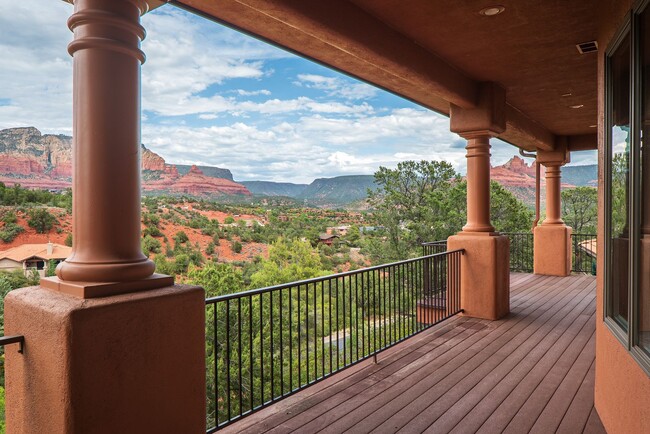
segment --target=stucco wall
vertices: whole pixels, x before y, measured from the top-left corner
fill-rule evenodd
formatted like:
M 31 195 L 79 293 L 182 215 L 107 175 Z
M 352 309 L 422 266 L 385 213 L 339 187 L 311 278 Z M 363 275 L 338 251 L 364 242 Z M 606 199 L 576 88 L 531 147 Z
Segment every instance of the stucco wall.
M 650 378 L 630 355 L 627 350 L 613 335 L 603 322 L 603 272 L 598 272 L 598 278 L 596 344 L 596 373 L 595 400 L 596 408 L 608 433 L 637 433 L 648 432 L 650 425 Z M 604 240 L 604 197 L 603 180 L 604 154 L 603 149 L 604 139 L 604 53 L 611 39 L 624 22 L 626 15 L 632 6 L 632 0 L 603 0 L 599 6 L 599 61 L 598 68 L 599 102 L 598 118 L 599 132 L 599 215 L 598 244 L 602 247 Z M 598 271 L 604 270 L 604 254 L 598 255 Z
M 21 270 L 24 268 L 23 267 L 22 263 L 14 261 L 10 259 L 5 258 L 0 260 L 0 270 L 5 271 L 17 270 Z

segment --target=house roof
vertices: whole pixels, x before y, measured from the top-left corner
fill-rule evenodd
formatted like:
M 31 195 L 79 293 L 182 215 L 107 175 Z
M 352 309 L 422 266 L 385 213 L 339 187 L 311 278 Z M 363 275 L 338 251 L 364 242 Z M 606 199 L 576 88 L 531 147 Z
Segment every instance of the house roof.
M 596 149 L 597 99 L 597 60 L 604 47 L 598 47 L 598 52 L 580 53 L 575 45 L 595 40 L 598 34 L 597 17 L 603 2 L 580 1 L 570 2 L 541 2 L 537 0 L 504 0 L 497 2 L 506 9 L 496 16 L 483 16 L 480 11 L 488 5 L 484 2 L 460 2 L 456 0 L 409 0 L 339 0 L 317 1 L 289 0 L 172 0 L 174 4 L 260 38 L 395 93 L 441 113 L 449 115 L 451 105 L 466 108 L 476 107 L 482 82 L 493 82 L 504 88 L 506 93 L 506 130 L 498 137 L 524 149 L 555 149 L 556 143 L 567 143 L 571 150 Z
M 71 254 L 72 248 L 66 246 L 52 243 L 52 253 L 48 255 L 48 244 L 24 244 L 4 251 L 0 251 L 0 259 L 10 259 L 17 262 L 21 262 L 33 257 L 47 260 L 54 259 L 66 259 Z
M 335 234 L 320 234 L 319 237 L 319 239 L 323 241 L 332 239 L 337 238 L 339 238 L 339 236 Z

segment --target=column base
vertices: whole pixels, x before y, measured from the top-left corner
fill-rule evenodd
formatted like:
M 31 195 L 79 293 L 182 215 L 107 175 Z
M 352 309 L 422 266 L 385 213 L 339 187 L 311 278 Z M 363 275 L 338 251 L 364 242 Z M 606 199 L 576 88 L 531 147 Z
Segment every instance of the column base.
M 464 311 L 464 315 L 482 319 L 495 320 L 501 318 L 509 313 L 510 278 L 509 263 L 509 240 L 507 236 L 502 236 L 497 233 L 478 233 L 460 232 L 459 234 L 449 237 L 447 242 L 448 250 L 465 249 L 465 253 L 461 260 L 461 307 Z
M 157 274 L 153 275 L 141 280 L 122 282 L 86 282 L 64 281 L 55 276 L 41 279 L 40 283 L 41 287 L 83 298 L 96 298 L 147 290 L 149 290 L 174 285 L 174 280 L 172 276 Z
M 5 300 L 5 324 L 7 334 L 21 334 L 25 336 L 24 354 L 20 354 L 11 347 L 6 350 L 6 415 L 8 432 L 22 433 L 51 432 L 74 434 L 88 433 L 205 432 L 205 310 L 204 291 L 199 287 L 177 285 L 163 288 L 97 299 L 83 299 L 36 287 L 19 289 L 9 293 Z
M 572 229 L 564 224 L 556 225 L 542 225 L 534 228 L 534 274 L 558 276 L 567 276 L 571 274 L 572 263 L 571 235 Z

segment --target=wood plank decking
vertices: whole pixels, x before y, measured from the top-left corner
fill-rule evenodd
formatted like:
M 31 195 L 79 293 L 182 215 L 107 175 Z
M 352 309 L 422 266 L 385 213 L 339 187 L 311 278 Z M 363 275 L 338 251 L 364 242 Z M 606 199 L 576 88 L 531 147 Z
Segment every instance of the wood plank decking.
M 370 360 L 350 368 L 225 428 L 220 432 L 233 433 L 287 432 L 358 433 L 376 432 L 431 433 L 552 433 L 605 433 L 593 405 L 595 340 L 596 280 L 590 276 L 574 276 L 563 278 L 525 274 L 511 274 L 511 314 L 505 319 L 493 322 L 461 317 L 456 317 L 379 354 L 377 365 Z

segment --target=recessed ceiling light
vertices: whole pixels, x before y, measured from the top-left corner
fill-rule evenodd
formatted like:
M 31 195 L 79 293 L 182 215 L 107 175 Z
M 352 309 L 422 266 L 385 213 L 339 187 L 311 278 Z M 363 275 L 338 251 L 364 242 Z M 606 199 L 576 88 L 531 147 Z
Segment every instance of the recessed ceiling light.
M 568 97 L 572 96 L 572 93 L 568 92 L 570 93 L 565 93 L 560 96 L 562 97 Z
M 505 8 L 504 6 L 498 5 L 497 5 L 485 8 L 480 11 L 479 12 L 480 15 L 487 16 L 495 16 L 504 12 Z
M 574 105 L 568 106 L 573 109 L 578 109 L 584 107 L 584 105 L 582 104 L 578 104 Z
M 597 128 L 597 125 L 590 125 L 589 128 Z

